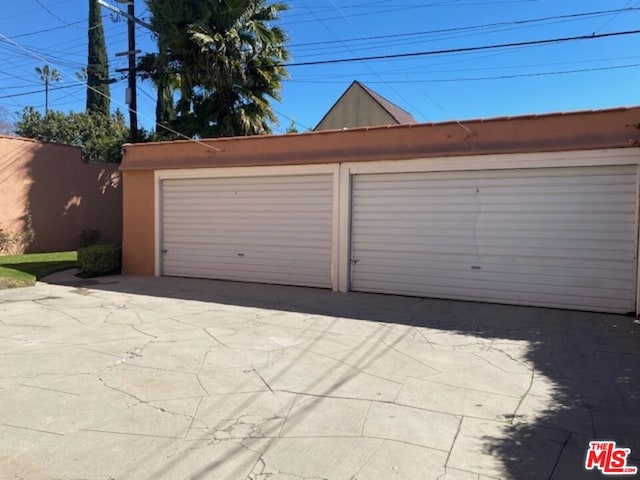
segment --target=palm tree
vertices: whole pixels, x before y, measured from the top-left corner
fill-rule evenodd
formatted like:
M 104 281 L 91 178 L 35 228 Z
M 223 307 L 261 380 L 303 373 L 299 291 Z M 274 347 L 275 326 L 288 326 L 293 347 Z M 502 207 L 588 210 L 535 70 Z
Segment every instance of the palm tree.
M 45 65 L 41 68 L 36 66 L 35 70 L 38 74 L 45 85 L 45 114 L 49 113 L 48 112 L 49 88 L 50 83 L 55 82 L 61 82 L 62 78 L 58 70 L 54 68 L 55 69 L 50 69 L 49 65 Z
M 278 100 L 282 82 L 288 75 L 282 64 L 289 58 L 285 47 L 286 35 L 282 29 L 272 24 L 287 7 L 284 3 L 267 4 L 265 0 L 198 0 L 187 2 L 180 0 L 148 0 L 147 4 L 152 14 L 152 24 L 157 35 L 163 58 L 160 64 L 165 65 L 163 74 L 168 80 L 163 83 L 165 87 L 172 84 L 171 78 L 179 77 L 179 96 L 176 106 L 175 128 L 185 134 L 203 137 L 264 134 L 270 133 L 270 125 L 278 121 L 271 108 L 270 99 Z

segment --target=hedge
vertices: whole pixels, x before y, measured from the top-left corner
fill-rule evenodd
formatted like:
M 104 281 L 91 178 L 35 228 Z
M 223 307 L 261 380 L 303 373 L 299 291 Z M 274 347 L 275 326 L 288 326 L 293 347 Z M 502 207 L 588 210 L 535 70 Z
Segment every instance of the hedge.
M 114 245 L 92 245 L 78 249 L 77 267 L 81 273 L 94 276 L 113 273 L 119 273 L 121 269 L 121 258 L 122 256 L 121 247 Z

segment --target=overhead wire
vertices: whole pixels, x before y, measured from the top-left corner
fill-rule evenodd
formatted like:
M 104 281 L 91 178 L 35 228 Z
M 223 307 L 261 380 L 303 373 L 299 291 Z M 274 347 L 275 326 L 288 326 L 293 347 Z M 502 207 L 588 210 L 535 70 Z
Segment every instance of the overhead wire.
M 420 112 L 396 90 L 392 86 L 387 84 L 388 88 L 389 88 L 411 108 L 421 116 L 424 117 L 421 112 Z M 320 19 L 317 16 L 318 20 L 325 28 L 328 31 L 338 40 L 340 39 L 331 28 L 327 25 Z M 364 67 L 370 71 L 375 75 L 382 80 L 382 77 L 378 75 L 376 71 L 369 65 L 363 60 L 361 62 Z M 347 46 L 348 50 L 350 48 Z M 335 6 L 335 2 L 333 5 Z M 286 64 L 283 66 L 287 66 Z
M 60 17 L 46 6 L 46 5 L 43 4 L 41 0 L 35 0 L 38 5 L 48 13 L 62 23 L 75 28 L 80 28 L 82 27 L 78 27 L 74 24 L 68 22 Z
M 640 8 L 634 7 L 627 7 L 623 8 L 570 14 L 540 17 L 529 19 L 487 23 L 485 24 L 446 28 L 412 32 L 405 32 L 390 34 L 350 38 L 339 40 L 328 40 L 313 42 L 298 43 L 290 44 L 289 47 L 326 45 L 363 41 L 369 42 L 372 40 L 401 38 L 406 37 L 427 35 L 474 30 L 510 25 L 518 25 L 543 22 L 553 20 L 587 18 L 594 16 L 608 15 L 614 13 L 631 12 L 640 11 Z
M 425 90 L 415 83 L 412 80 L 406 72 L 403 73 L 406 79 L 411 83 L 423 94 L 425 98 L 442 111 L 442 112 L 447 113 L 445 108 L 438 102 L 428 94 Z M 334 0 L 329 0 L 335 7 L 338 11 L 344 15 L 344 12 L 335 4 Z M 459 126 L 461 126 L 466 132 L 470 133 L 469 129 L 463 125 L 458 121 Z M 358 28 L 349 18 L 345 14 L 345 18 L 355 27 Z M 425 115 L 421 113 L 424 121 L 428 118 Z M 395 63 L 391 59 L 391 63 L 395 68 Z M 377 73 L 376 71 L 377 78 L 383 78 Z M 397 93 L 396 88 L 392 88 L 393 91 Z M 388 82 L 383 82 L 388 86 Z M 400 98 L 404 98 L 401 95 Z
M 611 16 L 608 21 L 607 21 L 597 29 L 593 33 L 597 33 L 601 31 L 607 26 L 613 22 L 620 14 L 622 10 L 629 7 L 631 4 L 633 0 L 628 0 L 623 8 L 620 12 L 618 12 Z
M 419 3 L 411 5 L 399 6 L 384 9 L 377 11 L 364 12 L 352 14 L 351 17 L 368 16 L 385 14 L 426 8 L 458 7 L 481 6 L 512 3 L 523 3 L 532 1 L 530 0 L 509 0 L 486 2 L 482 2 L 468 3 L 461 5 L 458 0 L 451 0 L 447 1 L 442 1 L 431 3 Z M 291 25 L 298 24 L 312 23 L 316 21 L 316 16 L 314 19 L 304 20 L 300 20 L 292 22 L 287 22 Z M 327 21 L 340 19 L 342 17 L 337 17 L 318 17 L 318 21 L 322 20 Z M 289 15 L 289 18 L 296 16 L 295 15 Z
M 295 67 L 347 63 L 369 61 L 385 60 L 395 58 L 411 58 L 427 56 L 480 51 L 507 48 L 514 48 L 526 46 L 555 44 L 569 42 L 633 35 L 640 33 L 640 30 L 630 30 L 600 34 L 583 35 L 567 37 L 560 37 L 549 39 L 545 39 L 497 44 L 455 48 L 391 54 L 322 60 L 313 61 L 284 63 L 282 66 L 287 67 Z
M 498 75 L 494 76 L 474 77 L 444 78 L 441 79 L 435 78 L 408 81 L 398 80 L 394 83 L 445 83 L 464 82 L 509 79 L 531 77 L 553 76 L 558 75 L 592 72 L 612 70 L 632 68 L 636 68 L 640 67 L 640 63 L 617 65 L 602 67 L 598 67 L 583 69 L 578 69 L 544 72 L 535 72 L 514 74 Z M 338 80 L 298 80 L 297 83 L 320 84 L 336 84 L 343 83 Z M 367 83 L 375 84 L 380 82 L 372 80 Z
M 200 145 L 208 149 L 216 151 L 221 151 L 220 148 L 213 146 L 187 136 L 175 130 L 168 126 L 155 121 L 154 124 L 180 137 Z M 9 42 L 28 53 L 38 60 L 43 61 L 44 59 L 37 53 L 24 47 L 20 44 L 4 34 L 0 33 L 0 39 L 3 39 Z M 100 95 L 107 97 L 104 93 L 85 82 L 77 78 L 73 78 L 76 82 Z M 128 111 L 132 110 L 127 105 L 112 98 L 111 101 L 123 107 Z M 140 112 L 136 111 L 139 116 L 148 120 L 151 120 Z

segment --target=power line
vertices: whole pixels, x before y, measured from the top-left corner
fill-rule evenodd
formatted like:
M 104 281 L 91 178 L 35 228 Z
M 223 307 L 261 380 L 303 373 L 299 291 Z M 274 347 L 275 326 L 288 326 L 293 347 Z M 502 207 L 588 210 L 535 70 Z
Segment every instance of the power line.
M 86 20 L 80 20 L 75 22 L 71 22 L 67 24 L 49 28 L 21 34 L 13 35 L 13 38 L 19 38 L 36 35 L 42 33 L 46 33 L 66 28 L 70 26 L 74 26 L 86 22 Z
M 396 91 L 394 87 L 385 82 L 381 76 L 365 61 L 361 59 L 361 63 L 371 72 L 375 75 L 382 81 L 407 105 L 421 116 L 424 117 L 424 115 L 420 112 L 407 100 L 398 92 Z M 329 26 L 325 24 L 323 20 L 317 17 L 313 11 L 309 9 L 312 14 L 338 41 L 340 40 L 338 36 Z M 335 8 L 344 16 L 344 14 L 335 3 L 331 0 Z M 354 53 L 348 45 L 344 44 L 344 45 L 352 54 Z M 345 16 L 349 22 L 353 24 L 349 19 Z
M 458 7 L 462 6 L 459 2 L 459 0 L 451 0 L 447 1 L 441 1 L 425 4 L 424 3 L 407 5 L 390 8 L 384 10 L 374 11 L 352 14 L 352 17 L 363 16 L 368 16 L 385 14 L 403 11 L 419 9 L 431 7 Z M 475 6 L 481 6 L 516 3 L 526 3 L 534 0 L 503 0 L 501 1 L 479 2 L 464 4 L 464 7 Z M 317 20 L 313 19 L 314 20 L 301 20 L 292 22 L 288 22 L 289 25 L 315 22 Z M 336 16 L 323 18 L 320 20 L 334 20 L 342 18 L 340 17 L 334 17 Z M 367 6 L 371 6 L 371 3 L 363 4 L 362 5 Z M 293 17 L 296 15 L 290 15 L 289 18 Z
M 553 20 L 576 18 L 614 14 L 618 14 L 625 12 L 639 11 L 640 8 L 634 7 L 627 7 L 627 8 L 608 10 L 580 13 L 521 20 L 517 20 L 477 25 L 460 27 L 413 32 L 351 38 L 342 40 L 331 40 L 293 44 L 288 47 L 327 45 L 346 42 L 354 42 L 376 40 L 400 38 L 405 37 L 457 32 L 462 31 L 474 30 L 511 25 L 517 25 L 541 22 Z
M 17 97 L 20 96 L 24 96 L 39 93 L 43 93 L 45 89 L 40 89 L 31 91 L 12 94 L 10 95 L 0 96 L 0 99 Z M 50 87 L 49 90 L 50 91 L 65 89 L 72 88 L 76 88 L 80 86 L 78 85 L 69 85 L 65 86 L 55 87 Z
M 464 72 L 483 72 L 493 70 L 510 70 L 517 69 L 551 67 L 570 65 L 589 64 L 600 64 L 607 62 L 636 60 L 640 59 L 640 55 L 634 55 L 630 56 L 613 57 L 557 62 L 553 62 L 503 65 L 497 66 L 467 67 L 463 68 L 439 69 L 433 69 L 422 65 L 418 67 L 403 69 L 386 70 L 379 73 L 390 75 L 402 75 L 405 70 L 410 71 L 416 74 L 444 74 Z M 345 78 L 351 78 L 356 74 L 352 73 L 337 74 L 309 74 L 308 76 L 298 75 L 294 81 L 309 80 L 315 80 Z M 369 75 L 367 74 L 357 74 L 360 75 Z
M 41 7 L 48 13 L 59 21 L 68 26 L 71 26 L 75 28 L 81 28 L 72 23 L 70 23 L 60 17 L 55 13 L 52 11 L 41 2 L 41 0 L 36 0 L 36 3 Z
M 640 30 L 632 30 L 628 31 L 614 32 L 603 34 L 596 34 L 548 39 L 478 46 L 415 52 L 358 57 L 301 62 L 286 63 L 281 66 L 288 67 L 293 67 L 319 65 L 346 63 L 365 61 L 384 60 L 396 58 L 408 58 L 437 55 L 456 53 L 461 53 L 496 49 L 562 43 L 567 42 L 632 35 L 640 33 Z
M 542 72 L 536 72 L 479 77 L 464 77 L 444 79 L 433 79 L 406 81 L 398 80 L 393 83 L 448 83 L 508 79 L 531 77 L 551 76 L 569 74 L 592 72 L 640 67 L 640 63 L 634 64 L 618 65 L 603 67 L 597 67 L 585 69 L 577 69 L 560 71 Z M 296 83 L 323 84 L 328 84 L 341 83 L 340 81 L 322 80 L 297 80 Z M 374 84 L 380 82 L 372 81 L 367 82 Z
M 159 126 L 176 135 L 179 137 L 200 145 L 208 149 L 216 151 L 221 151 L 220 148 L 213 146 L 187 136 L 171 128 L 156 121 L 155 125 Z M 6 41 L 29 54 L 34 58 L 40 61 L 47 61 L 41 56 L 35 52 L 26 48 L 19 43 L 4 34 L 0 33 L 0 40 Z M 85 82 L 80 80 L 81 79 L 73 78 L 77 83 L 82 86 L 92 90 L 98 94 L 107 97 L 104 93 Z M 114 99 L 110 99 L 115 103 L 126 108 L 128 112 L 130 110 L 129 106 L 122 103 Z

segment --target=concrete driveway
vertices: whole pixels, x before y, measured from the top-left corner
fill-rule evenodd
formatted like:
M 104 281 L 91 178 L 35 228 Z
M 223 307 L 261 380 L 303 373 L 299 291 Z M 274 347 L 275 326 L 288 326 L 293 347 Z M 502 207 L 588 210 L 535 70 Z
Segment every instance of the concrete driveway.
M 359 479 L 477 480 L 490 478 L 537 479 L 604 478 L 599 471 L 585 472 L 584 465 L 589 440 L 612 440 L 632 450 L 628 465 L 640 465 L 640 328 L 633 318 L 576 312 L 365 294 L 337 294 L 322 290 L 185 279 L 120 277 L 83 281 L 66 272 L 30 288 L 0 291 L 0 478 L 5 479 Z

